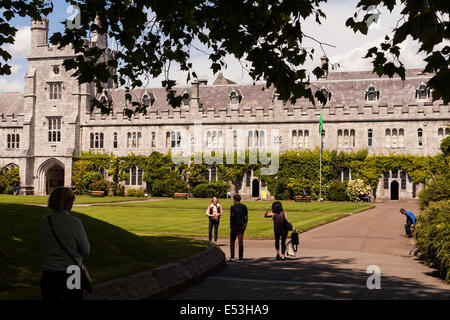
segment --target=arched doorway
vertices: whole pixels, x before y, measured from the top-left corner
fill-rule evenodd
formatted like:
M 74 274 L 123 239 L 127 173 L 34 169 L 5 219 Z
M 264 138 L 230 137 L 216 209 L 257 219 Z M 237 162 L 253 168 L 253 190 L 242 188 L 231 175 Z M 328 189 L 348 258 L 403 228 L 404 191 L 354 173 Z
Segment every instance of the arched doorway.
M 399 183 L 395 180 L 391 182 L 391 200 L 399 200 Z
M 260 190 L 259 181 L 258 179 L 254 179 L 252 182 L 252 197 L 259 197 L 260 195 Z
M 51 194 L 52 192 L 55 188 L 64 186 L 64 168 L 57 164 L 55 164 L 49 168 L 46 172 L 45 176 L 46 184 L 45 182 L 46 188 L 46 194 Z

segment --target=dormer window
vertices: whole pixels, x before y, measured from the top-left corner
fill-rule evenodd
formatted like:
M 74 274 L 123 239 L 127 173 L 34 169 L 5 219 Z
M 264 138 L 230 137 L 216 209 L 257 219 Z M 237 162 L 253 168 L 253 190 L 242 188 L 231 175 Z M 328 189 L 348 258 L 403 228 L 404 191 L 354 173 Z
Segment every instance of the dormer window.
M 183 106 L 189 106 L 190 104 L 190 98 L 189 93 L 188 91 L 184 91 L 183 93 L 183 97 L 182 102 Z M 186 95 L 187 97 L 184 96 Z
M 279 99 L 279 94 L 275 92 L 272 94 L 272 103 Z
M 330 101 L 332 95 L 330 91 L 326 88 L 324 87 L 320 89 L 320 91 L 322 94 L 327 100 L 327 102 Z
M 372 101 L 370 102 L 378 101 L 379 97 L 379 91 L 374 87 L 376 86 L 370 86 L 366 92 L 365 94 L 366 98 L 366 101 Z
M 242 97 L 240 93 L 235 90 L 234 90 L 230 93 L 229 100 L 230 104 L 235 105 L 239 104 L 241 100 Z
M 430 91 L 424 83 L 423 83 L 419 85 L 419 86 L 416 90 L 416 99 L 421 100 L 428 100 L 430 96 Z
M 101 101 L 102 105 L 107 106 L 107 107 L 112 106 L 113 101 L 112 96 L 110 93 L 104 92 L 100 97 L 100 103 Z
M 154 93 L 146 93 L 148 92 L 144 93 L 142 100 L 144 106 L 147 107 L 152 106 L 156 100 L 153 94 Z

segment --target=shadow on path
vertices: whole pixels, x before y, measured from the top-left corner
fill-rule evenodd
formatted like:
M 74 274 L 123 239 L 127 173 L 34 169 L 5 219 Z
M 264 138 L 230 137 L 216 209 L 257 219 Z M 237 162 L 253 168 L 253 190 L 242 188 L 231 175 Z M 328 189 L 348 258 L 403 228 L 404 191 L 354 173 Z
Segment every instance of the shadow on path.
M 230 263 L 218 273 L 204 280 L 196 286 L 171 298 L 175 299 L 284 299 L 420 299 L 450 299 L 450 291 L 427 286 L 415 280 L 392 276 L 381 276 L 381 290 L 369 290 L 366 285 L 367 280 L 370 275 L 360 270 L 342 267 L 355 263 L 354 259 L 337 259 L 327 256 L 308 256 L 299 258 L 294 258 L 284 261 L 276 261 L 272 258 L 259 258 L 246 260 L 245 264 Z

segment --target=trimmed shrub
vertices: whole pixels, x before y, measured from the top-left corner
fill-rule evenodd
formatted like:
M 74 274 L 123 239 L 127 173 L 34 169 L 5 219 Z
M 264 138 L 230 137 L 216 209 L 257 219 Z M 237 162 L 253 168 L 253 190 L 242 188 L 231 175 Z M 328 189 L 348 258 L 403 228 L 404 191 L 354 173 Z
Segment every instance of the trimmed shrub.
M 326 199 L 332 201 L 348 201 L 350 200 L 347 193 L 348 181 L 340 182 L 342 181 L 334 180 L 327 186 L 325 191 Z
M 450 197 L 450 174 L 438 176 L 425 186 L 425 187 L 419 194 L 419 205 L 422 210 L 428 206 L 432 202 L 449 199 Z
M 128 189 L 127 192 L 127 196 L 130 197 L 144 197 L 145 195 L 145 190 L 143 189 Z
M 221 198 L 225 198 L 230 186 L 227 183 L 218 181 L 217 182 L 209 183 L 210 184 L 205 183 L 197 185 L 193 190 L 191 194 L 195 197 L 202 198 L 210 198 L 214 197 Z
M 154 181 L 151 186 L 152 196 L 165 197 L 172 197 L 174 193 L 186 193 L 187 191 L 187 185 L 180 175 L 179 179 L 175 179 L 171 178 L 158 181 Z
M 433 202 L 418 216 L 414 235 L 416 242 L 416 246 L 421 254 L 421 258 L 431 267 L 438 269 L 442 277 L 448 282 L 450 282 L 450 200 L 446 199 L 438 202 Z
M 125 196 L 125 187 L 119 183 L 111 183 L 110 187 L 111 189 L 111 194 L 114 196 Z
M 13 194 L 13 189 L 15 183 L 20 184 L 19 168 L 14 167 L 10 167 L 8 168 L 3 168 L 0 172 L 0 193 Z
M 289 188 L 289 179 L 283 178 L 279 179 L 277 179 L 275 183 L 275 191 L 274 196 L 276 200 L 287 200 L 292 199 L 291 188 Z
M 5 175 L 0 175 L 0 194 L 4 193 L 6 188 L 8 184 L 7 183 L 6 177 L 3 176 Z
M 110 187 L 110 182 L 106 180 L 100 180 L 93 182 L 90 187 L 92 191 L 104 191 L 106 196 L 107 194 L 108 196 Z

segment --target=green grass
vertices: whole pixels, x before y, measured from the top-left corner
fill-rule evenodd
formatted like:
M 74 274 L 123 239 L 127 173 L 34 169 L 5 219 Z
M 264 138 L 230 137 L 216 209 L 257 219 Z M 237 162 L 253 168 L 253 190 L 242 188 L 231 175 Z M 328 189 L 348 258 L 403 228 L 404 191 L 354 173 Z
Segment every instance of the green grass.
M 357 213 L 374 207 L 373 205 L 361 204 L 348 202 L 338 203 L 327 202 L 323 203 L 314 202 L 308 203 L 303 203 L 291 201 L 282 201 L 283 208 L 289 213 L 290 211 L 307 212 L 313 212 L 334 213 L 338 212 L 351 213 Z M 145 202 L 116 203 L 106 205 L 113 207 L 131 207 L 154 208 L 165 208 L 170 209 L 174 208 L 179 209 L 197 209 L 205 211 L 210 199 L 190 199 L 188 200 L 168 200 Z M 272 202 L 257 201 L 243 201 L 250 211 L 260 211 L 263 213 L 268 206 L 272 204 Z M 234 203 L 230 200 L 220 200 L 220 204 L 223 206 L 225 211 Z
M 78 207 L 77 211 L 118 226 L 139 235 L 171 236 L 207 236 L 208 222 L 205 212 L 208 201 L 201 199 L 193 200 L 174 200 L 156 201 L 141 203 L 125 203 L 102 206 Z M 359 212 L 374 207 L 372 206 L 349 203 L 306 203 L 284 202 L 283 204 L 289 219 L 297 230 L 304 231 L 323 224 L 331 222 L 346 216 L 350 213 Z M 269 238 L 273 236 L 273 224 L 271 220 L 263 217 L 265 210 L 270 203 L 266 202 L 245 202 L 249 210 L 249 221 L 246 233 L 246 238 Z M 229 231 L 229 208 L 231 201 L 223 200 L 224 213 L 222 217 L 218 233 L 222 236 L 227 236 Z
M 99 283 L 115 278 L 154 268 L 194 254 L 204 249 L 208 245 L 204 241 L 166 236 L 139 236 L 119 227 L 83 214 L 73 212 L 73 214 L 81 219 L 84 225 L 92 247 L 91 255 L 84 260 L 95 283 Z M 14 204 L 0 204 L 0 299 L 38 299 L 40 295 L 39 283 L 41 275 L 42 253 L 39 232 L 40 218 L 49 213 L 49 208 Z
M 88 195 L 77 195 L 75 200 L 75 204 L 85 204 L 98 203 L 115 202 L 128 201 L 145 200 L 150 198 L 138 197 L 117 197 L 113 196 L 97 197 L 92 197 Z M 6 203 L 29 204 L 48 204 L 48 196 L 17 195 L 17 196 L 12 195 L 0 194 L 0 203 Z

